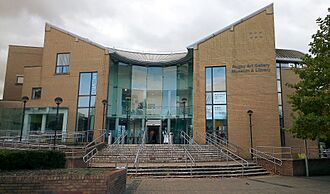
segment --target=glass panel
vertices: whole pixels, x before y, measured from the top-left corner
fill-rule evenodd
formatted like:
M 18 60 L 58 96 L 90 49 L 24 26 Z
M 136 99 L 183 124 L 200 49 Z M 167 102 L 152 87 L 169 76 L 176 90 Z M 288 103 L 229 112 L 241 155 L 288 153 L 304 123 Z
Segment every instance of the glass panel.
M 213 91 L 225 91 L 226 89 L 226 81 L 225 83 L 226 76 L 225 67 L 216 67 L 214 68 L 213 69 Z
M 57 57 L 57 66 L 62 66 L 69 65 L 69 62 L 70 54 L 66 53 L 68 54 L 58 54 Z
M 96 95 L 97 85 L 97 73 L 92 73 L 92 80 L 91 93 L 92 95 Z
M 96 103 L 96 96 L 91 96 L 90 107 L 95 107 Z
M 283 110 L 282 106 L 277 107 L 279 108 L 279 114 L 282 119 L 283 116 Z
M 118 88 L 121 89 L 131 89 L 131 73 L 132 67 L 127 64 L 119 62 L 118 65 Z
M 95 108 L 91 108 L 90 111 L 90 117 L 89 115 L 90 121 L 90 125 L 89 130 L 93 130 L 94 128 L 95 114 Z
M 46 121 L 46 126 L 45 130 L 56 130 L 54 129 L 60 130 L 62 129 L 63 119 L 63 114 L 59 114 L 58 117 L 58 124 L 56 121 L 56 114 L 47 114 Z
M 278 104 L 281 105 L 282 105 L 282 97 L 281 93 L 278 93 Z
M 30 131 L 41 131 L 42 115 L 43 114 L 32 114 L 34 115 L 30 115 Z
M 213 113 L 214 119 L 226 119 L 226 105 L 214 105 L 213 108 Z
M 163 77 L 164 80 L 163 81 L 164 87 L 163 85 L 163 90 L 176 90 L 177 82 L 177 67 L 175 66 L 170 66 L 172 67 L 167 67 L 162 70 L 164 71 L 163 74 L 164 74 Z
M 206 104 L 212 104 L 212 94 L 213 93 L 210 92 L 206 93 Z
M 279 80 L 281 78 L 280 73 L 280 68 L 276 68 L 276 78 Z
M 151 91 L 147 91 L 147 114 L 152 114 L 152 115 L 156 114 L 159 115 L 161 110 L 162 98 L 162 94 L 161 90 L 149 90 Z
M 77 130 L 80 131 L 84 131 L 88 130 L 88 110 L 90 109 L 86 108 L 79 108 L 77 114 Z
M 281 81 L 279 79 L 277 82 L 277 91 L 280 92 L 281 92 Z
M 211 75 L 212 71 L 212 68 L 206 68 L 205 80 L 206 82 L 206 91 L 212 91 L 212 73 Z
M 207 121 L 208 119 L 212 119 L 212 105 L 206 105 L 206 117 Z
M 62 73 L 62 67 L 60 66 L 61 67 L 56 67 L 56 73 Z
M 63 73 L 69 73 L 69 66 L 63 66 Z
M 91 73 L 80 73 L 80 80 L 79 91 L 79 95 L 90 95 L 90 91 L 91 79 Z
M 208 132 L 212 132 L 213 130 L 213 120 L 206 120 L 206 131 Z
M 32 91 L 32 99 L 40 99 L 41 97 L 41 88 L 33 88 Z
M 213 92 L 213 104 L 226 104 L 226 92 Z
M 82 97 L 79 97 L 78 103 L 78 107 L 89 107 L 89 96 L 85 97 L 86 96 Z
M 147 80 L 147 84 L 148 90 L 161 90 L 162 88 L 162 68 L 160 67 L 149 67 L 148 70 Z

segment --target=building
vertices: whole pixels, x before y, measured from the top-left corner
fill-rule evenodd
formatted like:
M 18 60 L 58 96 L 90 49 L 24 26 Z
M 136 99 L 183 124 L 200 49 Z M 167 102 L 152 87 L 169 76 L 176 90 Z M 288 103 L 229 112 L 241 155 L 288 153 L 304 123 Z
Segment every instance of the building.
M 291 125 L 292 121 L 290 115 L 291 111 L 287 96 L 292 91 L 284 84 L 298 80 L 289 67 L 299 64 L 304 54 L 298 51 L 275 48 L 274 20 L 273 4 L 271 4 L 214 33 L 188 46 L 186 52 L 176 53 L 144 53 L 106 47 L 50 24 L 45 25 L 44 47 L 9 46 L 7 69 L 4 90 L 4 100 L 20 101 L 21 96 L 29 96 L 23 127 L 24 135 L 34 131 L 43 132 L 51 132 L 57 127 L 65 133 L 81 132 L 95 136 L 100 134 L 100 129 L 106 128 L 115 138 L 127 132 L 126 143 L 140 143 L 145 134 L 148 143 L 162 143 L 165 134 L 173 133 L 174 143 L 181 143 L 181 130 L 191 135 L 200 143 L 205 143 L 205 133 L 224 133 L 228 141 L 244 149 L 243 155 L 248 156 L 248 148 L 252 146 L 301 146 L 301 141 L 293 138 L 282 129 Z M 58 96 L 62 97 L 63 101 L 59 110 L 61 126 L 56 126 L 56 106 L 53 99 Z M 247 110 L 252 110 L 251 120 L 252 130 L 250 130 L 250 118 Z M 102 100 L 107 100 L 108 104 L 103 104 Z

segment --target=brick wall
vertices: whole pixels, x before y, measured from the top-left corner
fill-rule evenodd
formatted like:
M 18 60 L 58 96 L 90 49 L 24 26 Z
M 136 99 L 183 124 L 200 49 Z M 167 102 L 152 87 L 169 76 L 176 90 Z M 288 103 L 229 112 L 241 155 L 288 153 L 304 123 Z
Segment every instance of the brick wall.
M 269 161 L 258 159 L 257 163 L 262 166 L 266 169 L 274 174 L 277 174 L 287 176 L 305 176 L 306 174 L 305 163 L 304 159 L 292 160 L 283 160 L 283 162 L 282 166 L 275 165 Z M 310 159 L 308 160 L 309 166 L 309 172 L 310 176 L 329 175 L 330 175 L 330 159 Z
M 20 175 L 15 176 L 11 174 L 5 175 L 0 175 L 0 193 L 6 194 L 13 193 L 18 193 L 22 194 L 27 193 L 51 193 L 56 194 L 63 193 L 86 194 L 98 194 L 105 193 L 118 194 L 125 193 L 126 187 L 126 170 L 115 170 L 111 171 L 106 171 L 102 173 L 94 175 L 76 175 L 78 174 L 68 175 L 54 172 L 53 174 L 39 174 L 38 176 Z

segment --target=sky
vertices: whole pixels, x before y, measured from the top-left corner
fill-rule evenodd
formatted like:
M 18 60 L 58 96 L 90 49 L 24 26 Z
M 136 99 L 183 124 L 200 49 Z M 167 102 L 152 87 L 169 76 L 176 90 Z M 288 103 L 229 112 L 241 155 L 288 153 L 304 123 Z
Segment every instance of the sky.
M 324 18 L 330 5 L 330 0 L 200 0 L 108 0 L 104 1 L 90 0 L 0 0 L 0 100 L 2 97 L 8 51 L 8 45 L 16 45 L 43 46 L 44 30 L 45 23 L 47 22 L 105 46 L 141 51 L 184 51 L 187 46 L 208 35 L 271 3 L 274 3 L 275 23 L 275 36 L 276 48 L 285 48 L 308 52 L 308 45 L 311 40 L 311 36 L 318 29 L 315 20 L 319 17 Z

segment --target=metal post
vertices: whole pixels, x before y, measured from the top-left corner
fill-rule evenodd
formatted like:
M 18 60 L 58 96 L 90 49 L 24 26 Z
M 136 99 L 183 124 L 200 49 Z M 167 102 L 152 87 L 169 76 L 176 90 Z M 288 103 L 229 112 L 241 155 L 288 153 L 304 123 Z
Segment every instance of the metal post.
M 306 176 L 309 177 L 309 173 L 308 158 L 308 146 L 307 148 L 308 144 L 307 146 L 307 141 L 308 140 L 304 139 L 304 143 L 305 153 L 305 164 L 306 172 Z
M 57 125 L 55 128 L 54 140 L 53 142 L 54 146 L 53 149 L 55 150 L 56 143 L 57 129 L 58 125 L 59 127 L 59 121 L 58 117 L 59 113 L 59 106 L 63 101 L 64 100 L 60 97 L 56 97 L 55 100 L 54 100 L 57 106 L 56 115 L 56 124 Z
M 247 112 L 249 116 L 249 124 L 250 138 L 250 143 L 251 155 L 251 159 L 253 159 L 253 149 L 252 151 L 253 145 L 253 140 L 252 125 L 252 116 L 253 112 L 252 110 L 248 110 Z
M 26 104 L 29 99 L 27 96 L 23 96 L 22 98 L 23 104 L 23 111 L 22 115 L 23 113 L 22 118 L 21 128 L 20 137 L 20 141 L 21 143 L 23 133 L 24 121 L 25 114 Z

